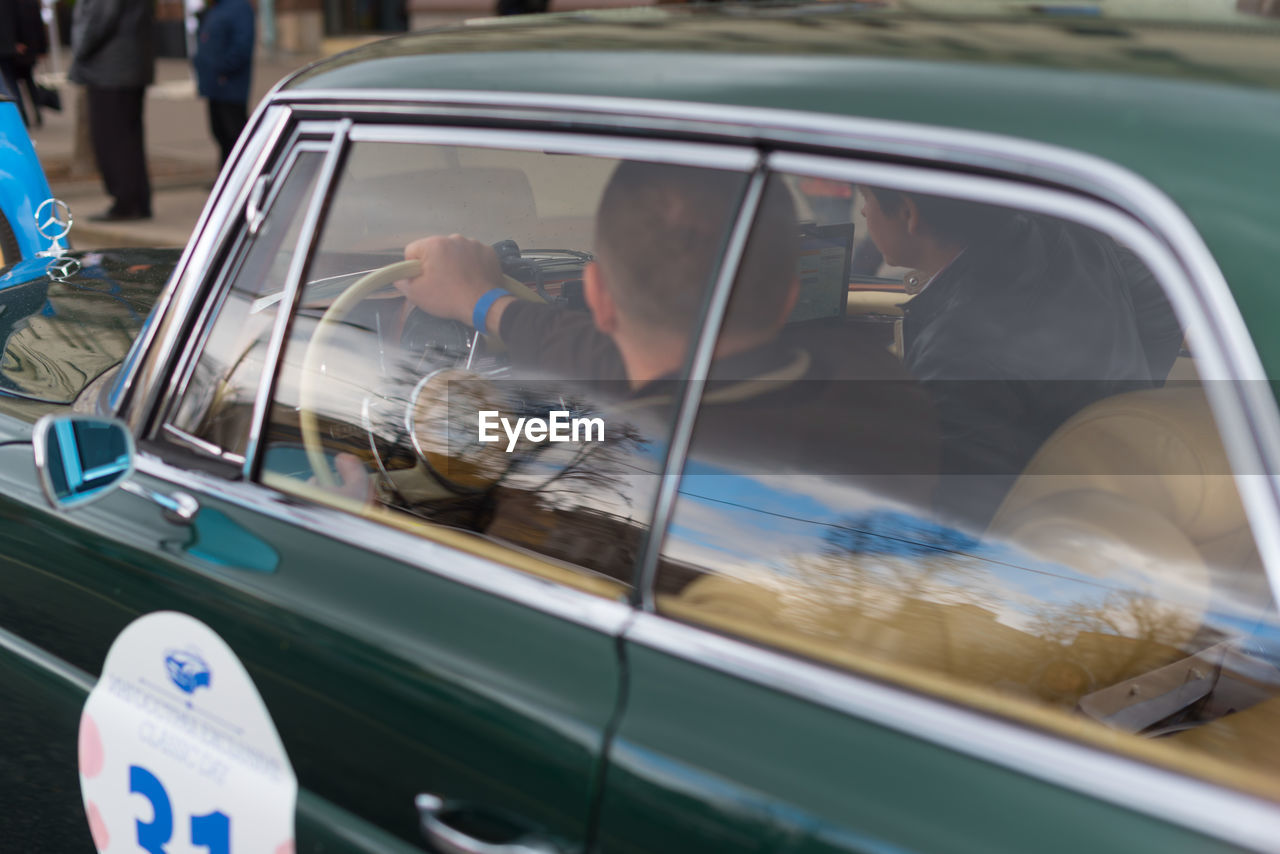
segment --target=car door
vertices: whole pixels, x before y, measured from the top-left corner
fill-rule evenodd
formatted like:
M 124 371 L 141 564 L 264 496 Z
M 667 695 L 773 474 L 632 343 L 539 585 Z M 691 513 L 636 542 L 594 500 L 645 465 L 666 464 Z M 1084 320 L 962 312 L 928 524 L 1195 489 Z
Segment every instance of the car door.
M 401 429 L 408 398 L 424 376 L 469 360 L 467 331 L 416 315 L 388 334 L 396 309 L 373 299 L 349 318 L 326 319 L 338 296 L 366 272 L 401 258 L 408 240 L 445 228 L 535 246 L 589 249 L 595 204 L 618 161 L 636 158 L 718 169 L 742 187 L 755 156 L 749 151 L 532 134 L 307 123 L 288 132 L 255 186 L 254 210 L 225 224 L 223 254 L 200 281 L 187 273 L 174 304 L 200 291 L 187 333 L 176 337 L 172 373 L 152 374 L 165 355 L 144 355 L 138 375 L 159 377 L 155 388 L 135 388 L 131 406 L 155 401 L 129 490 L 46 519 L 25 519 L 39 500 L 34 483 L 15 475 L 15 544 L 6 556 L 6 595 L 31 604 L 7 616 L 5 629 L 40 656 L 32 677 L 50 681 L 55 664 L 68 673 L 44 704 L 50 710 L 59 817 L 79 824 L 73 745 L 77 708 L 112 639 L 137 616 L 164 609 L 189 614 L 215 630 L 243 662 L 279 732 L 300 784 L 298 850 L 326 850 L 338 840 L 351 850 L 391 850 L 398 846 L 539 844 L 567 852 L 588 848 L 606 734 L 623 694 L 617 639 L 629 615 L 630 565 L 645 539 L 663 451 L 635 458 L 625 499 L 599 469 L 585 472 L 577 456 L 525 449 L 524 469 L 504 472 L 501 500 L 491 505 L 492 484 L 460 478 L 447 462 L 430 475 Z M 322 460 L 372 447 L 362 459 L 372 492 L 327 490 L 306 453 L 317 438 Z M 522 400 L 568 400 L 556 376 L 519 388 Z M 322 325 L 336 329 L 337 350 L 313 365 L 310 355 Z M 303 409 L 318 413 L 318 437 L 298 416 Z M 728 238 L 728 223 L 706 224 L 718 242 Z M 500 355 L 488 354 L 484 367 L 503 369 Z M 555 508 L 538 503 L 555 486 Z
M 1220 352 L 1213 321 L 1188 309 L 1191 288 L 1144 228 L 1071 194 L 952 174 L 778 154 L 771 180 L 795 187 L 808 179 L 850 182 L 866 197 L 856 214 L 891 264 L 914 268 L 916 290 L 898 292 L 906 322 L 892 357 L 883 330 L 853 312 L 837 323 L 792 317 L 773 346 L 788 360 L 801 353 L 818 368 L 781 382 L 777 374 L 734 397 L 716 386 L 725 361 L 707 360 L 708 383 L 692 427 L 664 538 L 641 574 L 646 608 L 624 635 L 630 693 L 611 750 L 600 828 L 602 851 L 834 852 L 1199 851 L 1274 850 L 1275 604 L 1250 527 L 1270 510 L 1247 513 L 1232 471 L 1253 476 L 1251 437 L 1218 427 L 1208 401 L 1231 412 L 1242 384 L 1201 380 Z M 945 233 L 943 258 L 907 252 L 910 241 Z M 726 300 L 725 326 L 751 305 L 740 284 Z M 822 275 L 802 281 L 799 303 L 822 304 Z

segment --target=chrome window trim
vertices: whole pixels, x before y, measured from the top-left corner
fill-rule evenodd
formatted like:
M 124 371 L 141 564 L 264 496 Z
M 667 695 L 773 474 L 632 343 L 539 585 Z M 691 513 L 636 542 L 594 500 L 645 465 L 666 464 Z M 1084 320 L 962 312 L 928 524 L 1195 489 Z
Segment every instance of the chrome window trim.
M 536 152 L 550 150 L 557 154 L 607 157 L 611 159 L 638 159 L 661 163 L 671 163 L 696 167 L 747 172 L 756 166 L 758 155 L 754 150 L 740 145 L 721 145 L 713 143 L 687 143 L 608 136 L 581 132 L 535 131 L 439 126 L 387 125 L 372 124 L 353 127 L 350 137 L 353 143 L 370 142 L 446 145 Z
M 205 306 L 197 312 L 197 317 L 184 349 L 175 355 L 166 394 L 155 419 L 163 430 L 168 428 L 187 392 L 191 379 L 234 281 L 239 274 L 256 234 L 250 234 L 247 228 L 241 228 L 228 235 L 229 252 L 206 296 Z M 294 142 L 281 162 L 271 170 L 271 187 L 261 209 L 264 217 L 269 215 L 287 178 L 303 153 L 328 154 L 330 143 L 317 140 Z M 192 436 L 179 428 L 173 428 L 185 436 Z M 239 454 L 231 454 L 236 457 L 243 461 Z M 213 445 L 200 440 L 204 444 Z
M 641 610 L 654 611 L 654 588 L 661 550 L 676 501 L 678 484 L 684 468 L 702 394 L 702 388 L 711 366 L 716 342 L 750 233 L 756 218 L 769 176 L 763 162 L 757 160 L 756 166 L 744 191 L 729 238 L 725 246 L 688 359 L 688 376 L 675 418 L 672 436 L 656 498 L 653 522 L 644 540 L 644 547 L 636 571 L 635 597 Z
M 319 240 L 327 206 L 347 144 L 347 137 L 353 124 L 348 118 L 338 123 L 329 142 L 328 151 L 316 180 L 316 185 L 309 200 L 282 291 L 280 306 L 274 321 L 263 364 L 263 376 L 259 381 L 244 456 L 243 475 L 251 479 L 256 472 L 260 443 L 273 396 L 282 355 L 306 271 Z
M 175 441 L 186 446 L 190 449 L 209 455 L 215 458 L 222 458 L 223 450 L 216 444 L 209 442 L 183 430 L 166 421 L 162 426 L 162 432 L 167 435 L 170 440 Z
M 269 163 L 291 120 L 289 108 L 263 103 L 257 110 L 246 131 L 258 144 L 246 143 L 230 173 L 225 170 L 192 232 L 198 239 L 189 242 L 152 312 L 154 318 L 173 318 L 159 340 L 161 322 L 150 324 L 139 345 L 145 354 L 135 363 L 132 375 L 122 378 L 122 398 L 117 414 L 125 418 L 136 435 L 142 434 L 157 404 L 165 394 L 172 377 L 168 369 L 175 349 L 183 345 L 182 322 L 201 290 L 208 267 L 227 239 L 230 221 L 246 204 L 253 182 Z M 135 378 L 147 371 L 154 377 L 147 387 L 134 389 Z M 235 193 L 223 192 L 226 186 L 239 186 Z
M 1280 852 L 1280 812 L 1274 804 L 1083 744 L 992 717 L 921 694 L 800 659 L 648 613 L 638 613 L 623 635 L 623 640 L 787 694 L 1020 773 L 1238 845 L 1262 852 Z
M 183 445 L 188 449 L 210 457 L 211 459 L 220 460 L 239 469 L 243 467 L 245 460 L 243 456 L 237 453 L 223 449 L 219 446 L 178 428 L 171 423 L 166 422 L 162 426 L 162 432 L 167 440 Z
M 626 602 L 609 600 L 491 561 L 483 557 L 332 508 L 295 499 L 256 483 L 227 480 L 217 475 L 178 468 L 153 455 L 142 453 L 136 459 L 136 472 L 170 483 L 176 488 L 211 497 L 296 527 L 414 566 L 432 574 L 617 638 L 635 612 Z

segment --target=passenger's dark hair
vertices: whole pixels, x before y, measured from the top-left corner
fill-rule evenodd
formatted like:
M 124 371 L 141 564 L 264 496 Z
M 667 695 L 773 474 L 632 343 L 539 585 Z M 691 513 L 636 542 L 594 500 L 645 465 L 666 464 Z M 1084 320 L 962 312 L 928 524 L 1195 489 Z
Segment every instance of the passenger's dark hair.
M 901 191 L 863 185 L 861 189 L 872 194 L 880 208 L 886 213 L 893 214 L 900 210 L 908 196 L 914 201 L 921 218 L 934 235 L 941 239 L 968 245 L 989 236 L 998 231 L 1015 216 L 1015 212 L 1005 208 L 969 201 L 917 193 L 906 193 Z
M 689 330 L 705 298 L 713 269 L 724 251 L 727 236 L 743 196 L 745 175 L 721 170 L 628 161 L 617 166 L 604 192 L 597 215 L 596 249 L 618 309 L 648 327 L 684 333 Z M 799 241 L 795 210 L 790 194 L 781 181 L 773 181 L 767 190 L 749 240 L 735 288 L 734 309 L 726 323 L 726 330 L 750 330 L 770 326 L 782 311 L 798 259 Z

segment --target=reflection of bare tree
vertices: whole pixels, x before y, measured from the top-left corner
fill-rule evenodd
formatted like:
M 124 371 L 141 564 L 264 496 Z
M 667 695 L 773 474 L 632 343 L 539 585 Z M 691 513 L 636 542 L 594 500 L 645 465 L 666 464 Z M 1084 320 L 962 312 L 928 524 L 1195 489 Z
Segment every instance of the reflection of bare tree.
M 1001 579 L 1001 574 L 1019 570 L 1006 553 L 988 554 L 987 547 L 967 535 L 904 515 L 876 514 L 872 517 L 845 520 L 828 533 L 820 552 L 792 556 L 785 572 L 757 572 L 719 581 L 719 594 L 705 585 L 697 594 L 713 603 L 717 594 L 758 604 L 773 627 L 855 653 L 922 668 L 1011 693 L 1073 707 L 1084 694 L 1160 667 L 1186 655 L 1180 648 L 1198 629 L 1198 617 L 1182 608 L 1132 589 L 1114 589 L 1102 595 L 1096 585 L 1045 585 L 1042 595 L 1062 598 L 1036 601 Z M 1071 570 L 1059 567 L 1065 578 Z
M 636 420 L 611 416 L 607 408 L 596 409 L 580 402 L 570 407 L 575 416 L 602 415 L 606 426 L 604 441 L 558 446 L 525 446 L 516 452 L 522 454 L 494 492 L 493 515 L 486 529 L 487 534 L 530 547 L 545 555 L 587 567 L 628 582 L 648 520 L 647 514 L 657 485 L 658 463 L 651 452 L 655 434 Z
M 651 438 L 633 422 L 610 422 L 606 420 L 606 435 L 604 443 L 587 442 L 577 445 L 563 462 L 552 462 L 553 474 L 531 487 L 542 505 L 549 508 L 588 505 L 626 508 L 629 512 L 635 508 L 635 490 L 629 485 L 633 476 L 657 475 L 651 468 L 636 464 L 643 459 L 650 459 Z M 575 412 L 591 414 L 590 410 L 579 407 Z
M 1075 701 L 1081 693 L 1110 685 L 1167 664 L 1186 655 L 1180 648 L 1199 626 L 1199 618 L 1183 609 L 1135 590 L 1113 590 L 1100 601 L 1047 602 L 1034 613 L 1027 631 L 1045 643 L 1046 668 L 1042 668 L 1040 691 Z

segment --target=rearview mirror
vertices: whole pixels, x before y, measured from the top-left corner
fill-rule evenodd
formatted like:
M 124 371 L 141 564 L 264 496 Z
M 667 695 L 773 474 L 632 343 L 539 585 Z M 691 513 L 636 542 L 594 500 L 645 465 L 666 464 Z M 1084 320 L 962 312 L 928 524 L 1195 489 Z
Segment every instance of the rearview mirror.
M 124 424 L 116 420 L 84 415 L 46 415 L 36 423 L 33 435 L 35 463 L 46 498 L 55 508 L 67 508 L 87 503 L 107 495 L 133 471 L 134 451 L 132 436 Z

